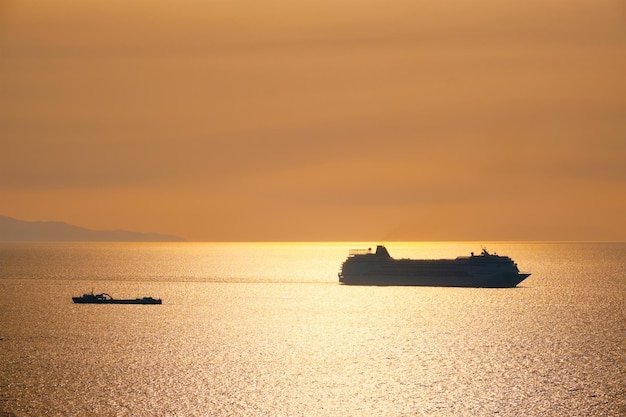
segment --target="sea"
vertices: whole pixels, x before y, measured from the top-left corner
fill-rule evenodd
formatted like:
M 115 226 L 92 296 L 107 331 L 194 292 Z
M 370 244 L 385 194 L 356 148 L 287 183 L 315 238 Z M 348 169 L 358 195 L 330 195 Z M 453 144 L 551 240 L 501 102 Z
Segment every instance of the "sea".
M 337 274 L 350 249 L 372 247 L 379 242 L 308 243 L 0 243 L 0 417 L 51 416 L 559 416 L 626 416 L 626 243 L 500 242 L 385 242 L 394 258 L 452 258 L 480 252 L 481 248 L 513 258 L 521 270 L 533 274 L 514 289 L 348 286 L 339 284 Z M 155 297 L 163 299 L 163 305 L 105 305 L 73 304 L 71 297 L 90 292 L 111 294 L 115 298 Z

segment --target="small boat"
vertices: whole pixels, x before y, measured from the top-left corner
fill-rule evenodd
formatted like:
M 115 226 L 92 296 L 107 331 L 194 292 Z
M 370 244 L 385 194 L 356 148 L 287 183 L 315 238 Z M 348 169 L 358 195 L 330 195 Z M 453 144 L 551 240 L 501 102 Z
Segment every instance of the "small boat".
M 92 292 L 84 294 L 79 297 L 71 297 L 74 303 L 102 304 L 162 304 L 162 300 L 149 297 L 138 298 L 132 299 L 115 299 L 107 293 L 95 294 Z

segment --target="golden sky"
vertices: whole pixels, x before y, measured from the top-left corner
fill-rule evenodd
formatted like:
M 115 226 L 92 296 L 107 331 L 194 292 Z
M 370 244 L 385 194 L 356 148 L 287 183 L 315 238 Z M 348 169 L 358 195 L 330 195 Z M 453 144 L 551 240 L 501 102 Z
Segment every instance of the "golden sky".
M 123 229 L 172 233 L 196 241 L 465 240 L 626 240 L 626 3 L 621 0 L 360 0 L 181 0 L 177 1 L 5 0 L 0 2 L 0 214 L 27 220 L 59 220 L 95 229 Z

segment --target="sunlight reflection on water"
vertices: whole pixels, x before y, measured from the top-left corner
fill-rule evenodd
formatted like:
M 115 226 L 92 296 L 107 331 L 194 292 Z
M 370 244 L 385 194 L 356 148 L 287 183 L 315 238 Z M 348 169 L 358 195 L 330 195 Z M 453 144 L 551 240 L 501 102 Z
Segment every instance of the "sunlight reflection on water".
M 83 244 L 1 245 L 0 308 L 0 410 L 22 415 L 179 415 L 311 416 L 416 415 L 430 416 L 521 415 L 617 416 L 625 408 L 623 353 L 626 244 L 496 244 L 487 247 L 512 258 L 534 274 L 517 289 L 496 289 L 395 287 L 353 287 L 337 285 L 337 272 L 349 249 L 363 244 Z M 393 257 L 452 257 L 477 251 L 477 243 L 441 243 L 433 244 L 388 244 Z M 150 295 L 164 298 L 161 306 L 74 305 L 69 298 L 93 288 L 121 297 Z

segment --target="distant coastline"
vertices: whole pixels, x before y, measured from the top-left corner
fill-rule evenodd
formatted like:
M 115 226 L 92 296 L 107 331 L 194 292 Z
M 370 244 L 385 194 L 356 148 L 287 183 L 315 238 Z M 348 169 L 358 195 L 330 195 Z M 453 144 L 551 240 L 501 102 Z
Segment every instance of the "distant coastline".
M 117 241 L 124 242 L 180 242 L 186 240 L 178 236 L 156 233 L 146 233 L 121 230 L 94 230 L 81 227 L 62 222 L 54 221 L 25 221 L 5 216 L 0 216 L 0 241 L 85 241 L 104 242 L 109 241 L 113 242 Z

